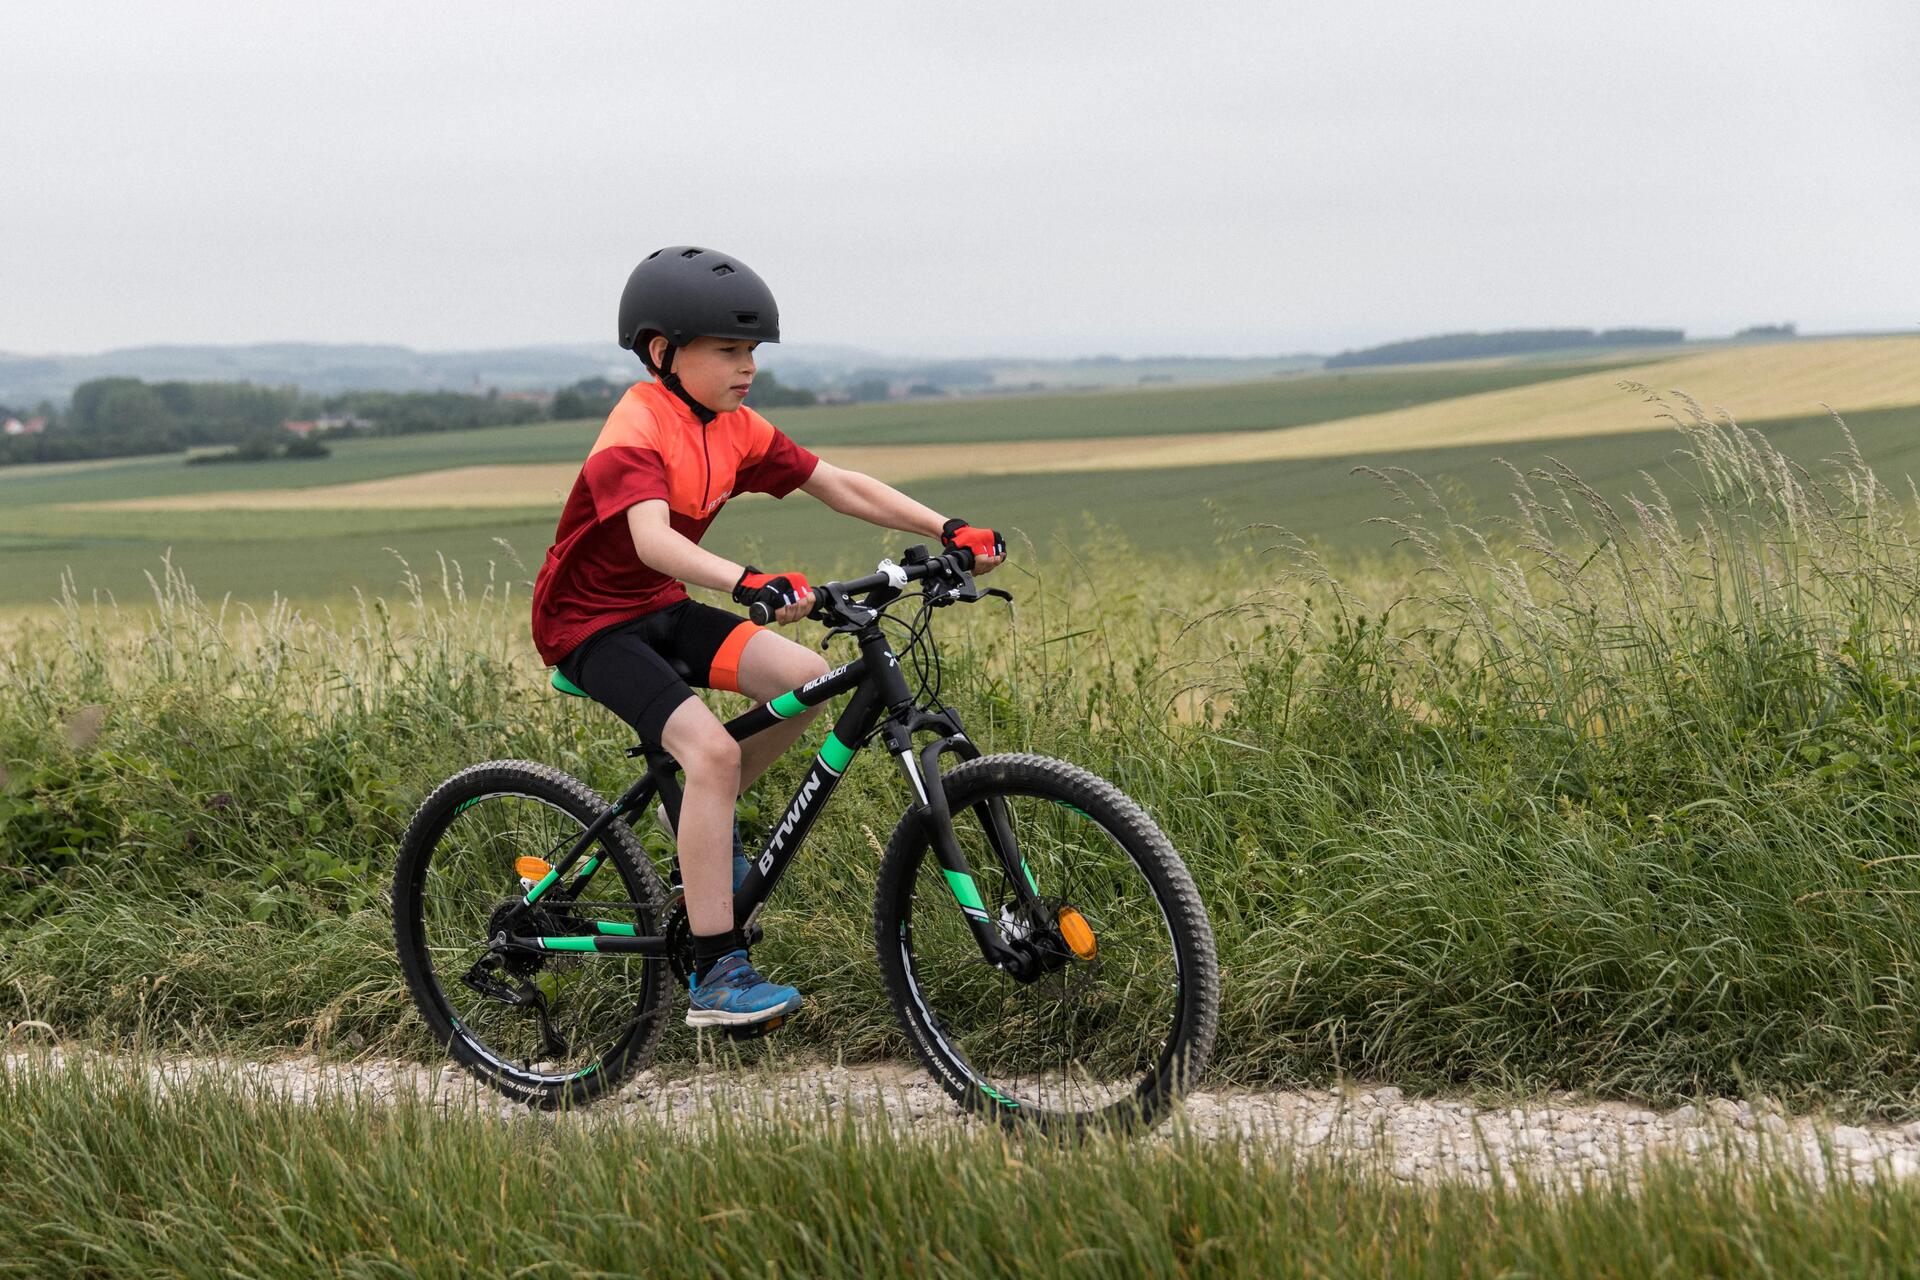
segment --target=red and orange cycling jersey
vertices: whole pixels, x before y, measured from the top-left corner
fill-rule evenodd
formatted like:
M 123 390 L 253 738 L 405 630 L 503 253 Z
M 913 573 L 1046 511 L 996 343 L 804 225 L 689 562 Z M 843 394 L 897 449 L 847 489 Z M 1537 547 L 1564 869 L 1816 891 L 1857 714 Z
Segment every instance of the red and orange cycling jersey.
M 542 659 L 552 665 L 590 634 L 614 623 L 650 613 L 687 598 L 683 583 L 641 562 L 624 517 L 628 508 L 647 499 L 665 499 L 671 528 L 697 543 L 728 498 L 739 492 L 759 492 L 782 498 L 810 478 L 818 459 L 747 406 L 716 416 L 705 427 L 685 404 L 657 382 L 635 383 L 612 411 L 569 494 L 552 545 L 538 574 L 533 595 L 533 638 Z

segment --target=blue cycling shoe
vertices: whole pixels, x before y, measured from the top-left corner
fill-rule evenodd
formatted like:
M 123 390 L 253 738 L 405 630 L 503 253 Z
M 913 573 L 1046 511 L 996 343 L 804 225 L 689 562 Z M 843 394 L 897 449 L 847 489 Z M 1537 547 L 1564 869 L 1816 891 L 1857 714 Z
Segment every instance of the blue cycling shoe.
M 741 1027 L 763 1022 L 796 1012 L 802 1004 L 801 994 L 794 988 L 771 983 L 753 968 L 744 950 L 734 950 L 716 960 L 703 976 L 690 980 L 690 1004 L 685 1023 L 692 1027 Z

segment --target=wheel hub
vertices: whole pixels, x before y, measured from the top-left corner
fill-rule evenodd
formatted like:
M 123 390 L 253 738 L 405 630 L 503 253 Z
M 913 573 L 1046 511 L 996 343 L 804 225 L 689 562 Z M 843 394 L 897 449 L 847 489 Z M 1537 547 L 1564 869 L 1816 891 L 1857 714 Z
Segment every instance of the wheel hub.
M 514 897 L 501 900 L 490 915 L 485 934 L 489 941 L 503 934 L 556 935 L 565 932 L 551 913 L 539 907 L 526 908 L 522 898 Z M 537 951 L 510 948 L 500 954 L 502 966 L 509 974 L 519 978 L 529 978 L 548 964 L 548 955 Z

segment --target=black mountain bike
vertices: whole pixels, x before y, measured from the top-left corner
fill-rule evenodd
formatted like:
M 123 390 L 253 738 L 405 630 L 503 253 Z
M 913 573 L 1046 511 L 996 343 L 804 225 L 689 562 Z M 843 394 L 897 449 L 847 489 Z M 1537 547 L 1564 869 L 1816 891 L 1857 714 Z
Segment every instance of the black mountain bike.
M 878 738 L 903 773 L 911 796 L 879 867 L 874 936 L 890 1004 L 921 1061 L 962 1106 L 1004 1122 L 1059 1127 L 1152 1123 L 1206 1063 L 1216 1029 L 1219 978 L 1210 923 L 1187 869 L 1150 816 L 1111 784 L 1059 760 L 1028 754 L 981 755 L 939 696 L 939 659 L 929 626 L 935 608 L 1009 594 L 976 587 L 968 550 L 932 556 L 919 546 L 865 578 L 817 586 L 811 617 L 856 641 L 860 657 L 727 723 L 739 740 L 847 691 L 853 692 L 734 899 L 738 927 L 757 940 L 760 912 L 859 748 Z M 671 1014 L 670 972 L 684 993 L 693 947 L 680 891 L 664 884 L 629 825 L 657 797 L 675 820 L 681 796 L 675 761 L 655 745 L 640 744 L 648 771 L 611 804 L 573 777 L 535 761 L 499 760 L 465 768 L 437 787 L 416 812 L 401 842 L 393 892 L 395 936 L 407 984 L 434 1037 L 487 1084 L 536 1106 L 581 1105 L 650 1063 Z M 882 624 L 904 630 L 898 653 Z M 918 606 L 911 622 L 888 612 Z

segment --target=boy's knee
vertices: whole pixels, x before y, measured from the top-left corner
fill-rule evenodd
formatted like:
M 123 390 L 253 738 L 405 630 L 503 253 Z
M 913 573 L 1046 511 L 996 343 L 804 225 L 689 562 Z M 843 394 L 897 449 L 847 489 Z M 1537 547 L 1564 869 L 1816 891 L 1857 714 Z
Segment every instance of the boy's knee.
M 689 781 L 725 781 L 737 777 L 741 767 L 740 745 L 711 714 L 695 700 L 689 699 L 668 723 L 663 743 L 685 772 Z
M 702 736 L 685 758 L 678 761 L 689 776 L 719 780 L 737 778 L 741 767 L 741 751 L 739 742 L 716 727 L 715 733 Z
M 796 680 L 795 686 L 806 683 L 826 674 L 830 668 L 822 655 L 811 651 L 805 651 L 797 661 Z

